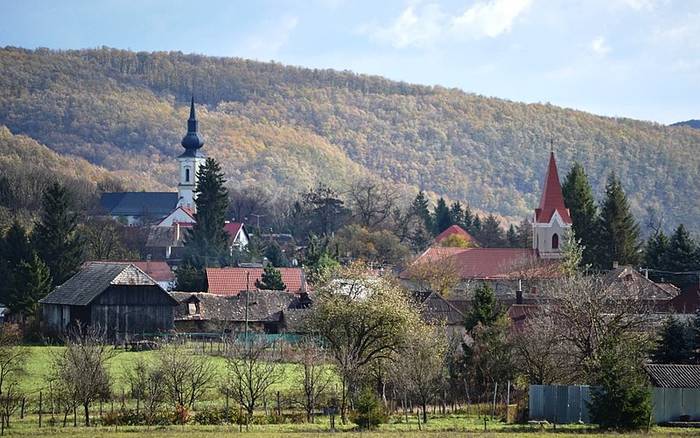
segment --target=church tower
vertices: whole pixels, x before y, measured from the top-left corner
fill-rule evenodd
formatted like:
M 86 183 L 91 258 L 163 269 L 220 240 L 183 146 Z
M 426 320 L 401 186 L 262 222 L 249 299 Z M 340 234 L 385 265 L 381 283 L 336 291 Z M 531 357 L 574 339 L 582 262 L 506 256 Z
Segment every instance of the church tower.
M 544 259 L 557 259 L 563 257 L 563 250 L 564 238 L 567 232 L 571 227 L 572 221 L 568 210 L 565 205 L 553 150 L 550 154 L 548 167 L 544 182 L 544 187 L 539 206 L 535 211 L 533 226 L 533 248 L 538 251 L 539 256 Z
M 204 143 L 198 133 L 198 122 L 196 118 L 194 102 L 194 98 L 192 96 L 189 118 L 187 122 L 187 132 L 180 144 L 185 148 L 185 152 L 180 155 L 177 159 L 179 163 L 178 206 L 186 207 L 195 210 L 196 208 L 194 201 L 195 197 L 194 191 L 196 186 L 198 168 L 204 164 L 206 157 L 202 151 L 200 150 Z

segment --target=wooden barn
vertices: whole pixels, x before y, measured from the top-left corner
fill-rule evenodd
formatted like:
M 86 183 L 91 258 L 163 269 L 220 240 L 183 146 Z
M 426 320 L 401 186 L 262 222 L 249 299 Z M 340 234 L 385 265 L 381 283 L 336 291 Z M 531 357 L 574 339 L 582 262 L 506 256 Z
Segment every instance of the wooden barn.
M 138 335 L 149 335 L 173 330 L 174 324 L 174 311 L 178 303 L 153 279 L 132 263 L 121 262 L 89 262 L 84 264 L 80 271 L 41 300 L 44 332 L 50 336 L 59 336 L 75 325 L 98 327 L 104 329 L 109 338 L 119 340 Z

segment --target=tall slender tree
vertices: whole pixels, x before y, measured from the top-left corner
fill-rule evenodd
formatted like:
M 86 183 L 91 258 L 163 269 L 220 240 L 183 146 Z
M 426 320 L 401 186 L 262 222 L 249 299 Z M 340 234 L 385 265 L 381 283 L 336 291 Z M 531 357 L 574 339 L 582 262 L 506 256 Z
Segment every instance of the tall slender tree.
M 196 222 L 186 236 L 185 241 L 186 262 L 197 269 L 213 266 L 219 266 L 226 264 L 229 237 L 223 227 L 228 209 L 228 192 L 224 186 L 225 180 L 219 164 L 215 159 L 208 158 L 205 163 L 197 172 L 197 184 L 195 190 L 196 197 L 195 201 L 196 209 L 195 218 Z
M 21 284 L 22 280 L 19 276 L 20 267 L 25 263 L 30 261 L 33 256 L 32 247 L 25 230 L 19 222 L 14 221 L 3 237 L 0 241 L 0 273 L 2 280 L 0 283 L 0 302 L 10 307 L 15 294 L 14 290 L 16 284 Z
M 52 286 L 60 285 L 77 272 L 83 261 L 84 241 L 77 232 L 78 222 L 78 215 L 75 210 L 74 201 L 69 191 L 59 183 L 54 183 L 49 186 L 44 194 L 41 217 L 34 230 L 32 237 L 32 241 L 40 258 L 49 269 L 52 279 Z
M 663 265 L 666 270 L 681 272 L 686 271 L 697 270 L 700 264 L 698 260 L 698 246 L 682 223 L 676 229 L 670 239 L 667 250 L 663 258 L 664 262 Z
M 447 206 L 445 201 L 443 197 L 439 198 L 437 203 L 433 210 L 433 226 L 434 224 L 433 233 L 436 235 L 440 233 L 452 225 L 452 221 L 449 208 Z
M 613 173 L 609 177 L 606 189 L 606 195 L 601 209 L 598 244 L 596 246 L 596 253 L 595 262 L 597 267 L 604 269 L 610 269 L 614 261 L 624 265 L 635 265 L 639 263 L 641 258 L 640 247 L 640 229 L 638 224 L 630 211 L 630 206 L 620 181 Z
M 450 219 L 452 224 L 456 224 L 461 226 L 464 222 L 465 217 L 464 210 L 460 202 L 456 201 L 451 204 L 450 209 Z
M 593 191 L 583 167 L 580 163 L 574 163 L 566 177 L 563 185 L 562 190 L 566 206 L 569 210 L 572 220 L 572 227 L 583 248 L 583 253 L 582 264 L 593 264 L 596 254 L 595 249 L 595 245 L 597 241 L 597 229 L 598 211 L 593 194 Z
M 48 268 L 38 256 L 34 253 L 30 260 L 21 262 L 16 271 L 8 295 L 8 305 L 13 313 L 21 315 L 26 318 L 35 315 L 38 308 L 38 301 L 47 295 L 51 290 L 51 277 Z
M 490 284 L 484 282 L 475 288 L 471 311 L 467 314 L 465 321 L 465 328 L 469 331 L 473 330 L 478 324 L 488 326 L 494 323 L 499 317 L 501 313 L 494 291 Z
M 644 259 L 645 265 L 649 268 L 663 270 L 667 270 L 666 262 L 667 254 L 669 247 L 669 239 L 662 230 L 660 230 L 648 238 L 645 248 L 645 255 Z
M 410 210 L 411 214 L 415 215 L 422 219 L 426 229 L 432 230 L 432 222 L 430 213 L 429 208 L 429 202 L 422 189 L 416 196 L 411 205 Z

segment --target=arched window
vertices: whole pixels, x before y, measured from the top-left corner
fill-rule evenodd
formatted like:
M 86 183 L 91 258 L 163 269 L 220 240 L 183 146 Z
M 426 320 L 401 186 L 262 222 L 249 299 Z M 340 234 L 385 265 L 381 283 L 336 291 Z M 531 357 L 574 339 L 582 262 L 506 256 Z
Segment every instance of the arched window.
M 190 182 L 190 170 L 191 169 L 187 168 L 185 170 L 185 182 Z
M 552 237 L 552 249 L 559 249 L 559 238 L 558 234 L 554 233 Z

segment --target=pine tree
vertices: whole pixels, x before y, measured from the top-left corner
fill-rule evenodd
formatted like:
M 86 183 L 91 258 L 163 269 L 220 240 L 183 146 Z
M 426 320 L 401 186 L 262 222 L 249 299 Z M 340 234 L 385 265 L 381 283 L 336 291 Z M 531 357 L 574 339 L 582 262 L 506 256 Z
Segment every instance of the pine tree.
M 477 236 L 478 236 L 482 229 L 482 223 L 480 218 L 478 214 L 476 215 L 475 215 L 471 226 L 468 230 L 472 235 Z
M 506 234 L 506 239 L 508 243 L 508 246 L 512 248 L 516 248 L 520 246 L 520 244 L 518 238 L 517 232 L 513 224 L 510 224 L 510 225 Z
M 428 230 L 421 224 L 417 226 L 410 236 L 411 247 L 414 251 L 419 252 L 423 251 L 427 248 L 431 241 L 432 237 Z
M 659 339 L 651 355 L 653 363 L 668 364 L 689 364 L 693 362 L 694 350 L 694 343 L 689 328 L 674 317 L 669 317 L 665 322 L 660 331 Z
M 623 265 L 637 265 L 640 260 L 640 244 L 639 240 L 640 234 L 639 226 L 630 211 L 629 203 L 619 180 L 611 173 L 606 188 L 606 196 L 603 202 L 600 215 L 599 238 L 595 253 L 595 264 L 602 269 L 610 269 L 615 261 Z
M 268 261 L 275 267 L 289 267 L 289 262 L 283 251 L 277 242 L 272 241 L 266 246 L 264 254 Z
M 459 225 L 465 230 L 469 230 L 471 229 L 473 224 L 474 216 L 471 212 L 469 205 L 465 205 L 464 210 L 463 216 L 463 220 Z
M 695 270 L 699 269 L 699 265 L 697 257 L 698 253 L 698 245 L 692 238 L 682 223 L 676 229 L 669 241 L 668 248 L 663 258 L 664 262 L 663 264 L 666 270 L 681 272 Z
M 596 255 L 595 246 L 597 242 L 597 235 L 598 211 L 593 194 L 592 188 L 582 165 L 575 162 L 566 177 L 562 186 L 562 190 L 566 206 L 569 210 L 572 221 L 572 229 L 583 247 L 583 263 L 590 265 L 594 263 Z
M 450 207 L 450 220 L 451 224 L 456 224 L 461 226 L 464 222 L 465 217 L 463 208 L 460 202 L 453 202 Z
M 484 222 L 478 235 L 477 238 L 483 247 L 503 247 L 505 244 L 505 239 L 503 229 L 502 229 L 498 220 L 493 214 L 490 214 Z
M 228 243 L 229 237 L 224 228 L 225 219 L 228 208 L 228 193 L 224 185 L 225 181 L 223 173 L 217 161 L 209 157 L 197 173 L 197 183 L 195 191 L 196 197 L 195 201 L 196 207 L 195 218 L 196 222 L 186 236 L 185 241 L 185 259 L 192 266 L 200 270 L 206 267 L 225 265 L 228 252 Z
M 487 282 L 483 282 L 475 290 L 471 309 L 466 317 L 465 323 L 465 327 L 469 332 L 479 324 L 485 326 L 490 326 L 498 319 L 501 313 L 495 295 L 493 288 Z
M 533 235 L 532 224 L 526 217 L 518 224 L 516 230 L 518 243 L 517 247 L 524 248 L 532 248 L 533 244 Z
M 667 254 L 669 247 L 669 239 L 661 229 L 656 233 L 649 237 L 645 246 L 645 266 L 652 269 L 667 270 L 666 262 L 667 258 Z
M 12 301 L 11 295 L 16 283 L 21 284 L 21 279 L 16 279 L 21 266 L 32 259 L 33 253 L 29 239 L 25 230 L 18 222 L 14 221 L 3 237 L 0 241 L 0 302 L 9 306 Z
M 194 266 L 187 261 L 180 264 L 175 272 L 176 276 L 176 283 L 175 290 L 186 292 L 200 292 L 206 290 L 206 286 L 205 275 L 203 270 Z
M 52 286 L 63 284 L 69 277 L 76 273 L 83 261 L 84 242 L 77 232 L 78 220 L 73 200 L 67 189 L 58 183 L 54 183 L 48 187 L 44 195 L 40 222 L 36 224 L 32 237 L 32 241 L 40 257 L 49 269 L 52 279 Z
M 579 273 L 585 273 L 590 269 L 590 265 L 586 265 L 583 260 L 583 248 L 573 229 L 571 229 L 565 234 L 563 249 L 563 256 L 561 264 L 561 269 L 564 274 L 568 276 L 574 276 Z
M 269 263 L 264 269 L 263 273 L 260 279 L 255 281 L 255 288 L 263 290 L 277 290 L 282 291 L 286 290 L 286 286 L 282 279 L 280 270 L 276 268 Z
M 49 269 L 37 255 L 33 254 L 30 260 L 22 262 L 14 274 L 8 296 L 7 305 L 13 313 L 20 314 L 26 317 L 34 316 L 38 308 L 38 301 L 47 295 L 51 290 L 51 279 Z
M 434 226 L 433 232 L 435 236 L 448 228 L 453 224 L 451 220 L 450 211 L 447 206 L 445 200 L 441 197 L 434 208 L 433 213 L 433 219 L 432 219 Z
M 433 230 L 432 220 L 429 209 L 429 202 L 425 195 L 425 193 L 421 190 L 416 196 L 411 205 L 410 210 L 412 214 L 420 218 L 423 222 L 427 230 Z

